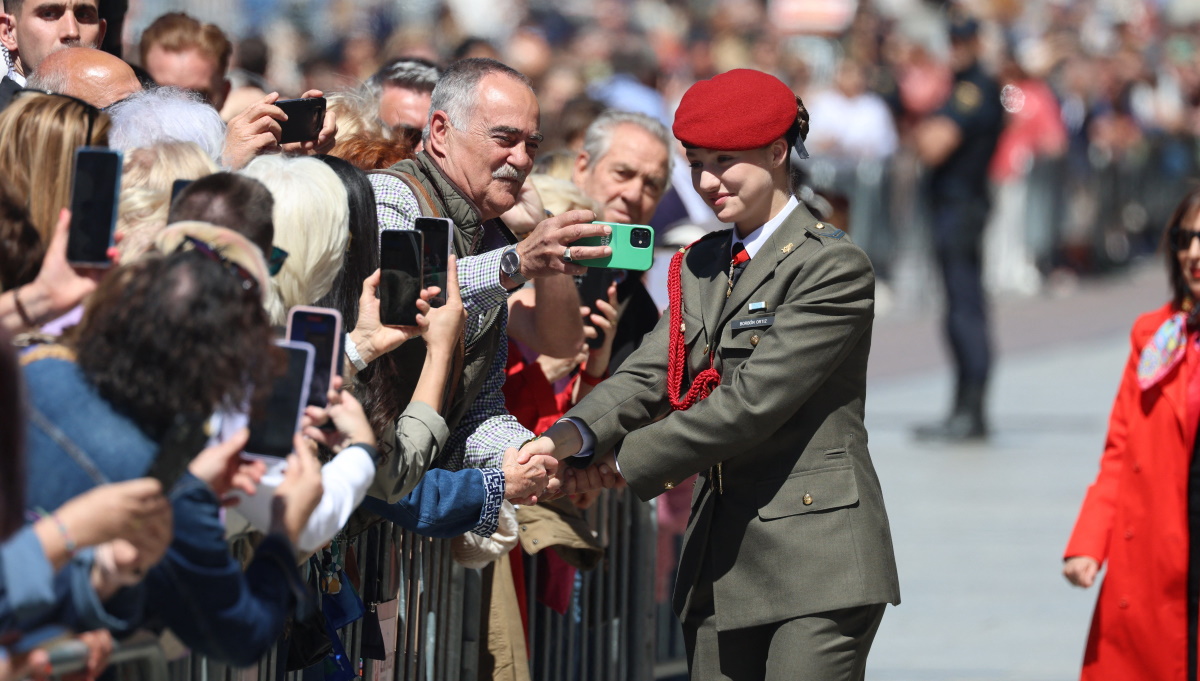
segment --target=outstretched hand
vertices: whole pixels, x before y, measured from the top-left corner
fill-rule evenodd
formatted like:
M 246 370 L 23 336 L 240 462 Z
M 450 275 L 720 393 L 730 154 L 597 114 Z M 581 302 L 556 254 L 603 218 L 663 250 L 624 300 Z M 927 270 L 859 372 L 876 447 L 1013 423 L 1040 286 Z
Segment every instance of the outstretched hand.
M 446 301 L 442 306 L 425 310 L 423 318 L 419 316 L 417 321 L 424 321 L 427 327 L 423 334 L 429 347 L 449 351 L 457 346 L 466 318 L 466 314 L 461 297 L 456 257 L 452 255 L 448 259 Z M 437 291 L 437 287 L 431 287 L 425 291 Z
M 204 450 L 194 458 L 188 467 L 190 473 L 207 484 L 224 505 L 229 506 L 237 504 L 237 496 L 228 496 L 233 490 L 238 490 L 248 495 L 254 495 L 257 485 L 266 471 L 266 464 L 262 461 L 241 456 L 249 438 L 249 430 L 243 427 L 226 440 Z
M 611 234 L 611 226 L 600 224 L 591 224 L 597 217 L 590 210 L 573 210 L 542 220 L 516 248 L 520 257 L 521 274 L 530 280 L 555 274 L 579 275 L 586 272 L 586 268 L 577 264 L 565 262 L 562 257 L 567 247 L 581 238 Z M 608 246 L 571 246 L 572 261 L 608 257 L 613 250 Z
M 429 329 L 430 323 L 426 315 L 430 312 L 429 300 L 440 292 L 439 287 L 430 287 L 421 291 L 420 297 L 416 302 L 418 313 L 415 326 L 385 326 L 381 321 L 381 303 L 377 293 L 381 280 L 381 270 L 377 270 L 364 280 L 359 302 L 359 313 L 355 329 L 349 334 L 364 362 L 369 363 L 375 359 L 397 348 L 407 341 L 424 333 Z
M 562 466 L 554 479 L 549 483 L 547 491 L 553 494 L 551 498 L 589 492 L 601 489 L 620 489 L 626 487 L 626 482 L 617 470 L 614 453 L 610 452 L 594 461 L 588 468 L 578 469 L 568 466 Z
M 551 456 L 537 455 L 527 457 L 525 462 L 518 462 L 518 449 L 509 447 L 505 452 L 502 468 L 505 476 L 505 499 L 517 505 L 535 505 L 546 488 L 550 480 L 558 471 L 558 461 Z
M 359 443 L 374 447 L 376 443 L 374 432 L 361 404 L 349 391 L 342 390 L 342 377 L 335 376 L 327 394 L 327 404 L 324 408 L 313 406 L 307 406 L 302 424 L 303 434 L 336 452 L 350 443 Z M 323 430 L 319 427 L 332 421 L 334 431 Z
M 338 129 L 335 112 L 326 110 L 322 127 L 316 140 L 312 140 L 283 144 L 281 149 L 287 153 L 307 155 L 327 153 L 335 146 Z M 314 89 L 306 92 L 300 97 L 306 99 L 324 97 L 323 91 Z

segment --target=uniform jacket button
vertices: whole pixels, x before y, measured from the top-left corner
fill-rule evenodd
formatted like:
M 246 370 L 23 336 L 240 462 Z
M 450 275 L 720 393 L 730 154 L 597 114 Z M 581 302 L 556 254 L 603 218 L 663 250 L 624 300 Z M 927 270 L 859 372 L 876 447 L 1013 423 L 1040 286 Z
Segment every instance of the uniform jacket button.
M 803 505 L 811 505 L 813 502 L 813 498 L 810 493 L 806 493 L 802 498 Z
M 664 489 L 666 490 L 670 490 L 674 489 L 675 485 L 672 481 L 668 481 L 664 483 Z
M 1118 607 L 1122 609 L 1127 609 L 1129 606 L 1129 602 L 1126 598 L 1121 598 L 1118 603 Z
M 757 346 L 758 342 L 759 344 L 760 337 L 756 334 L 750 338 L 750 342 L 752 346 Z

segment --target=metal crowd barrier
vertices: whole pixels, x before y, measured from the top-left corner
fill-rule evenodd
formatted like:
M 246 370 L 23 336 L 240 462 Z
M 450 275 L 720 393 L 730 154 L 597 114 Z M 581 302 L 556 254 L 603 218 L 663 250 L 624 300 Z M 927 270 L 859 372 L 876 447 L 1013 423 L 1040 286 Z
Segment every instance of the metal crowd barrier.
M 606 550 L 603 561 L 592 571 L 579 573 L 572 607 L 564 617 L 536 601 L 538 573 L 536 558 L 526 557 L 526 570 L 531 678 L 537 681 L 646 681 L 673 676 L 682 668 L 682 646 L 674 616 L 666 606 L 655 603 L 654 590 L 657 527 L 654 504 L 641 503 L 629 491 L 606 492 L 584 516 Z M 382 592 L 394 597 L 376 606 L 389 658 L 383 661 L 362 659 L 361 678 L 378 681 L 476 681 L 479 677 L 483 619 L 488 615 L 481 604 L 482 570 L 464 568 L 452 559 L 450 541 L 420 537 L 383 521 L 367 531 L 375 536 L 379 552 L 369 554 L 367 532 L 351 541 L 363 578 L 369 561 L 377 560 L 382 577 Z M 280 646 L 254 666 L 240 670 L 197 655 L 167 663 L 156 639 L 138 639 L 118 645 L 111 664 L 120 681 L 306 681 L 324 678 L 318 671 L 285 673 Z M 338 632 L 350 660 L 359 661 L 362 645 L 361 619 Z M 80 656 L 59 668 L 64 673 L 82 668 L 84 656 Z

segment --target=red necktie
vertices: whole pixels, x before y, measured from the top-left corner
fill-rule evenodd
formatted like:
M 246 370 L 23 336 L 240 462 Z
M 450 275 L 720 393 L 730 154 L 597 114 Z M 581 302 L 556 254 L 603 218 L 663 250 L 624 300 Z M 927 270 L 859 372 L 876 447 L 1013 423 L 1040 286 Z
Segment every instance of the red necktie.
M 731 260 L 729 275 L 729 285 L 727 291 L 727 298 L 731 294 L 733 287 L 745 268 L 750 259 L 750 255 L 741 242 L 736 242 L 732 248 L 733 256 Z

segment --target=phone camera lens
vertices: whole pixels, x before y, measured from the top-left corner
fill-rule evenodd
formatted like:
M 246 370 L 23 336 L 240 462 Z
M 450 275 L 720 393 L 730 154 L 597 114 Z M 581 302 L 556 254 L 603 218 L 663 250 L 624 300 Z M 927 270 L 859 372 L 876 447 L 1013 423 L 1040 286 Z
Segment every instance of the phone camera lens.
M 630 231 L 630 242 L 633 247 L 638 248 L 644 248 L 649 246 L 651 239 L 651 233 L 649 229 L 643 228 L 636 228 Z

